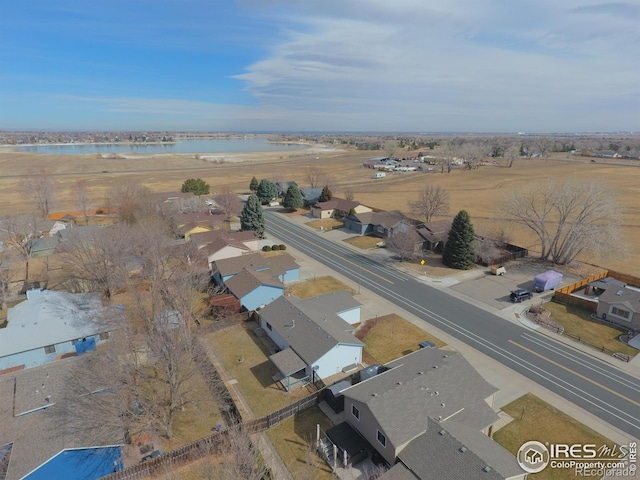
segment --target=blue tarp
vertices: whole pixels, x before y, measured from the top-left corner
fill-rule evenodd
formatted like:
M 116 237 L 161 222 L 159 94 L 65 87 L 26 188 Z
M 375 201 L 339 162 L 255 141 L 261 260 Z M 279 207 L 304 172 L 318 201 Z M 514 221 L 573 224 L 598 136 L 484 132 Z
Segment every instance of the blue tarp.
M 77 340 L 75 344 L 76 352 L 79 355 L 87 351 L 92 351 L 96 350 L 96 343 L 95 338 L 85 338 L 87 339 Z
M 25 477 L 24 480 L 95 480 L 123 469 L 122 458 L 122 450 L 120 446 L 113 447 L 103 447 L 79 449 L 68 449 L 62 451 Z

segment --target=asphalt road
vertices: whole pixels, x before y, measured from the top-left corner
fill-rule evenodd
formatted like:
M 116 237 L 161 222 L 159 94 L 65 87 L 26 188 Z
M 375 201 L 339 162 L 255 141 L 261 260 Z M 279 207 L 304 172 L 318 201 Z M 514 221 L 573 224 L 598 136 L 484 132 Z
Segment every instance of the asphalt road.
M 640 381 L 608 364 L 525 328 L 434 288 L 419 282 L 411 276 L 329 240 L 318 234 L 290 222 L 281 216 L 265 210 L 267 231 L 307 255 L 443 331 L 586 410 L 636 439 L 640 438 Z

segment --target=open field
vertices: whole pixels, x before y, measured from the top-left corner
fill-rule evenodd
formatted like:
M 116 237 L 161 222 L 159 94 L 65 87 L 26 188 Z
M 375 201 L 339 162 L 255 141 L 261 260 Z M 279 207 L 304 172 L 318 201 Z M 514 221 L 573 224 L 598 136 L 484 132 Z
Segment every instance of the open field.
M 614 443 L 601 435 L 533 395 L 529 393 L 504 406 L 502 410 L 513 418 L 514 420 L 494 433 L 493 438 L 508 451 L 515 455 L 522 444 L 531 440 L 536 440 L 544 443 L 595 444 L 599 447 L 606 444 L 611 448 Z M 529 478 L 537 480 L 567 480 L 576 478 L 574 471 L 567 469 L 552 469 L 548 467 L 543 471 L 536 474 L 530 474 Z
M 108 192 L 114 185 L 127 180 L 139 182 L 153 191 L 177 191 L 187 177 L 202 177 L 210 184 L 213 192 L 218 192 L 227 185 L 238 193 L 247 193 L 251 177 L 294 180 L 304 187 L 308 185 L 304 175 L 309 166 L 316 166 L 335 178 L 338 186 L 335 192 L 338 196 L 347 189 L 353 191 L 356 200 L 373 207 L 386 210 L 399 209 L 409 214 L 408 202 L 416 199 L 419 191 L 427 182 L 440 185 L 450 193 L 450 215 L 466 208 L 479 234 L 487 234 L 498 228 L 505 228 L 512 242 L 536 250 L 535 239 L 520 227 L 501 223 L 498 207 L 505 193 L 551 178 L 569 178 L 577 180 L 597 179 L 613 187 L 623 210 L 622 229 L 624 244 L 617 247 L 615 255 L 608 259 L 590 257 L 586 260 L 623 272 L 632 273 L 632 265 L 640 265 L 640 209 L 635 208 L 640 197 L 640 167 L 637 162 L 615 163 L 618 159 L 599 159 L 595 163 L 586 158 L 557 153 L 550 159 L 518 159 L 512 167 L 484 166 L 476 170 L 454 169 L 450 174 L 434 172 L 392 172 L 383 179 L 372 179 L 371 170 L 362 167 L 362 162 L 376 156 L 374 152 L 309 149 L 291 152 L 215 154 L 226 162 L 217 164 L 189 155 L 163 155 L 143 156 L 132 154 L 123 159 L 99 159 L 94 155 L 49 155 L 0 151 L 2 170 L 0 177 L 0 214 L 26 212 L 33 208 L 31 199 L 19 187 L 20 176 L 44 166 L 57 176 L 60 185 L 53 210 L 76 210 L 70 188 L 77 179 L 85 179 L 89 182 L 92 207 L 109 206 Z

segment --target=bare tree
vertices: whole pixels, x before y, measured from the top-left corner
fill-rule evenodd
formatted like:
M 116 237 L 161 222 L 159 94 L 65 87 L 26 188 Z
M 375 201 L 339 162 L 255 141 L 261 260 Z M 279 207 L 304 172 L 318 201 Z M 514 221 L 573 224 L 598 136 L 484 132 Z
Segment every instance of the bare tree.
M 223 213 L 229 217 L 239 215 L 243 207 L 242 203 L 237 195 L 227 186 L 225 186 L 220 194 L 215 197 L 215 201 L 219 206 Z
M 413 212 L 425 219 L 426 223 L 430 222 L 435 215 L 443 215 L 447 213 L 449 208 L 449 196 L 448 192 L 438 185 L 428 184 L 419 194 L 418 200 L 413 202 L 408 202 Z
M 308 166 L 305 172 L 305 179 L 311 188 L 318 188 L 321 184 L 322 177 L 322 173 L 321 169 L 315 166 Z
M 540 244 L 541 252 L 540 258 L 559 264 L 568 264 L 581 254 L 595 254 L 604 255 L 611 249 L 618 248 L 611 239 L 617 235 L 617 225 L 619 225 L 620 211 L 612 191 L 599 182 L 582 182 L 574 180 L 551 180 L 545 183 L 537 183 L 531 187 L 517 190 L 508 195 L 503 203 L 503 210 L 507 218 L 528 228 L 536 235 Z
M 89 223 L 88 222 L 88 214 L 87 210 L 88 206 L 88 184 L 87 180 L 81 179 L 76 181 L 74 185 L 73 190 L 77 204 L 82 214 L 85 224 Z
M 21 179 L 21 185 L 26 197 L 32 197 L 37 211 L 41 218 L 47 218 L 51 208 L 57 187 L 57 182 L 51 173 L 45 168 L 30 172 Z
M 538 151 L 542 157 L 545 157 L 546 153 L 552 148 L 555 142 L 552 138 L 546 137 L 539 137 L 535 139 L 535 145 Z
M 337 179 L 334 175 L 326 174 L 326 173 L 321 175 L 321 178 L 320 185 L 327 186 L 331 191 L 334 194 L 338 193 L 339 189 L 338 191 L 339 185 Z
M 344 198 L 349 201 L 353 201 L 355 197 L 355 194 L 353 190 L 349 188 L 345 190 L 344 194 Z
M 395 157 L 399 147 L 398 141 L 395 139 L 388 139 L 383 142 L 382 148 L 386 156 L 392 159 Z
M 0 310 L 6 310 L 8 301 L 11 297 L 11 284 L 16 274 L 15 270 L 16 264 L 15 259 L 10 255 L 8 249 L 0 247 Z
M 413 232 L 413 225 L 406 219 L 400 222 L 394 227 L 391 230 L 389 238 L 387 242 L 388 247 L 398 252 L 400 260 L 407 258 L 413 257 L 415 253 L 417 239 Z
M 516 143 L 510 142 L 506 147 L 503 154 L 506 161 L 506 167 L 511 168 L 515 162 L 520 156 L 520 147 Z
M 73 230 L 69 239 L 59 247 L 64 260 L 66 281 L 70 288 L 83 292 L 100 291 L 104 298 L 110 300 L 115 290 L 126 285 L 129 273 L 127 264 L 131 259 L 134 252 L 129 229 L 122 225 L 98 228 L 91 232 L 82 234 Z
M 126 180 L 118 183 L 111 188 L 109 194 L 110 203 L 116 208 L 120 220 L 128 224 L 136 224 L 142 217 L 156 215 L 157 211 L 153 198 L 148 190 L 137 182 L 132 180 Z
M 33 255 L 33 251 L 37 241 L 43 236 L 43 232 L 39 230 L 42 220 L 34 216 L 28 215 L 14 215 L 5 218 L 2 222 L 2 228 L 7 234 L 7 239 L 5 242 L 7 248 L 16 251 L 21 258 L 25 263 L 25 277 L 24 275 L 25 287 L 29 284 L 29 272 L 30 261 Z

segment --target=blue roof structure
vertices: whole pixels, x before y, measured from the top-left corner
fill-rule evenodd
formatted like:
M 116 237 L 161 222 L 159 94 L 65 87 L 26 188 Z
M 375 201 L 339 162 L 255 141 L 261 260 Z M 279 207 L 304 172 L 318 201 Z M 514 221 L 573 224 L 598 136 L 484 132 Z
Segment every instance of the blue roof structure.
M 63 450 L 23 478 L 23 480 L 95 480 L 123 469 L 122 456 L 122 448 L 117 446 L 70 449 Z

